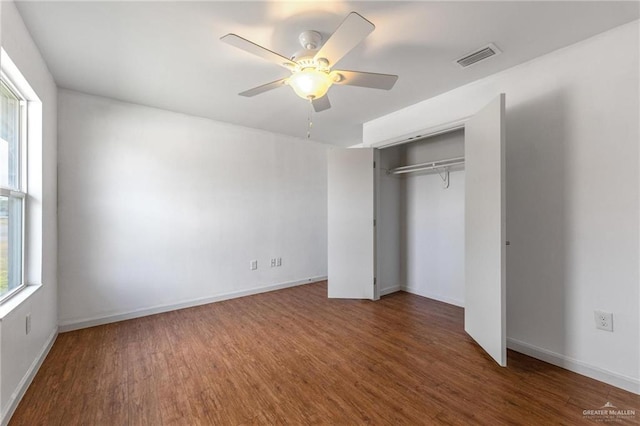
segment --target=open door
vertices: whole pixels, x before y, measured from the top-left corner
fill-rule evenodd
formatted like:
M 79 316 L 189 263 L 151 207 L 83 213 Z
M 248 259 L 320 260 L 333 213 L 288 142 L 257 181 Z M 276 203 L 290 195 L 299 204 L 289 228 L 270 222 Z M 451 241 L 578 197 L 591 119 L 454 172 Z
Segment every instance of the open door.
M 506 350 L 505 259 L 505 189 L 504 170 L 505 156 L 504 152 L 505 132 L 505 95 L 502 94 L 465 123 L 465 330 L 500 366 L 506 366 L 507 357 Z
M 328 298 L 375 299 L 374 287 L 375 249 L 374 244 L 374 150 L 369 147 L 359 149 L 334 149 L 329 152 L 328 171 Z

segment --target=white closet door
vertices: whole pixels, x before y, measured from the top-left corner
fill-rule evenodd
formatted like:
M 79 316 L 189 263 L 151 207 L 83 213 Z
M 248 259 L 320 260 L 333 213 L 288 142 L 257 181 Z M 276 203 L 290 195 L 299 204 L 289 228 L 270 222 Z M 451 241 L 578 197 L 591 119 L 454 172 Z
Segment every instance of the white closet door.
M 370 299 L 374 298 L 374 206 L 374 150 L 369 148 L 360 149 L 334 149 L 329 152 L 328 173 L 328 297 L 335 298 Z
M 505 95 L 501 94 L 469 120 L 465 125 L 465 302 L 465 330 L 500 366 L 506 366 L 506 318 L 505 295 L 505 185 L 504 181 Z

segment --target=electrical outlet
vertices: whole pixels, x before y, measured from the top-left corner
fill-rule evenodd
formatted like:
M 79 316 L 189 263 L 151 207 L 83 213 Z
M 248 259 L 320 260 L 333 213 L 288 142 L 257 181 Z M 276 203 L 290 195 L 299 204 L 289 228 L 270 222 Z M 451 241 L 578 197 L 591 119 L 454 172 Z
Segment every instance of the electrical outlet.
M 276 258 L 271 258 L 271 267 L 273 267 L 277 266 L 276 263 Z
M 282 264 L 282 258 L 280 257 L 278 257 L 276 261 L 276 266 L 280 267 Z
M 252 260 L 250 263 L 250 270 L 256 270 L 258 267 L 257 260 Z
M 25 328 L 26 334 L 29 334 L 31 330 L 31 315 L 30 313 L 26 315 L 25 322 Z
M 613 314 L 611 313 L 596 310 L 594 312 L 594 316 L 597 329 L 613 332 Z

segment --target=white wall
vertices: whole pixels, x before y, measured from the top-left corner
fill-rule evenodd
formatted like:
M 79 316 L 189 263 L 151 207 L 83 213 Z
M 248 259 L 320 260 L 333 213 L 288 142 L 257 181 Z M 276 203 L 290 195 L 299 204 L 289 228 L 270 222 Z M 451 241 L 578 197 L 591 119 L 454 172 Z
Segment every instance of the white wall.
M 464 306 L 464 246 L 465 240 L 464 217 L 465 177 L 464 170 L 450 171 L 450 187 L 443 190 L 442 179 L 437 174 L 417 175 L 406 178 L 406 229 L 404 233 L 406 239 L 405 264 L 406 278 L 403 285 L 404 290 L 419 295 L 459 306 Z
M 409 292 L 464 307 L 464 280 L 465 222 L 464 218 L 465 176 L 464 171 L 457 168 L 450 172 L 450 187 L 444 190 L 442 178 L 436 172 L 405 174 L 405 228 L 403 235 L 405 239 L 406 255 L 404 288 Z M 464 132 L 458 131 L 417 142 L 405 144 L 405 164 L 414 164 L 464 156 Z
M 41 287 L 10 311 L 5 303 L 0 325 L 1 334 L 0 349 L 0 404 L 2 423 L 6 423 L 42 359 L 57 333 L 57 250 L 56 181 L 57 89 L 46 65 L 12 2 L 2 1 L 1 40 L 3 47 L 36 93 L 42 104 L 42 147 L 33 145 L 29 147 L 29 188 L 27 228 L 28 236 L 26 276 L 31 284 L 43 283 Z M 25 317 L 30 312 L 32 321 L 32 331 L 27 335 L 25 328 Z M 19 300 L 19 295 L 13 298 Z
M 70 91 L 60 90 L 59 95 L 59 263 L 60 273 L 59 316 L 61 328 L 66 329 L 119 319 L 298 283 L 325 277 L 327 272 L 327 146 L 308 141 Z M 282 267 L 270 268 L 271 257 L 282 257 Z M 258 270 L 252 271 L 249 267 L 252 259 L 258 260 Z
M 365 145 L 376 145 L 421 129 L 432 128 L 472 114 L 501 92 L 506 93 L 507 112 L 506 172 L 507 190 L 507 234 L 511 244 L 507 251 L 507 333 L 511 347 L 610 383 L 640 393 L 639 220 L 639 25 L 636 21 L 584 41 L 365 124 Z M 614 333 L 595 329 L 593 312 L 596 308 L 614 313 Z

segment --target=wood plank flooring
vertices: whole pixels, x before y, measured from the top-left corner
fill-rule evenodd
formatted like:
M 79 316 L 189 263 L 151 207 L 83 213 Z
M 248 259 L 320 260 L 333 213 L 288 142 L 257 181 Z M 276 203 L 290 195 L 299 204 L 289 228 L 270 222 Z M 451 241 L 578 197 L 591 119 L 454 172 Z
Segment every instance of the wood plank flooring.
M 583 409 L 597 409 L 609 401 L 620 409 L 636 409 L 636 417 L 622 421 L 632 425 L 640 422 L 640 400 L 638 396 L 514 352 L 508 352 L 508 368 L 497 367 L 463 331 L 463 309 L 402 292 L 386 296 L 377 302 L 327 299 L 326 281 L 268 293 L 60 334 L 11 420 L 11 425 L 192 425 L 309 424 L 356 425 L 503 424 L 548 425 L 603 424 L 583 416 Z

